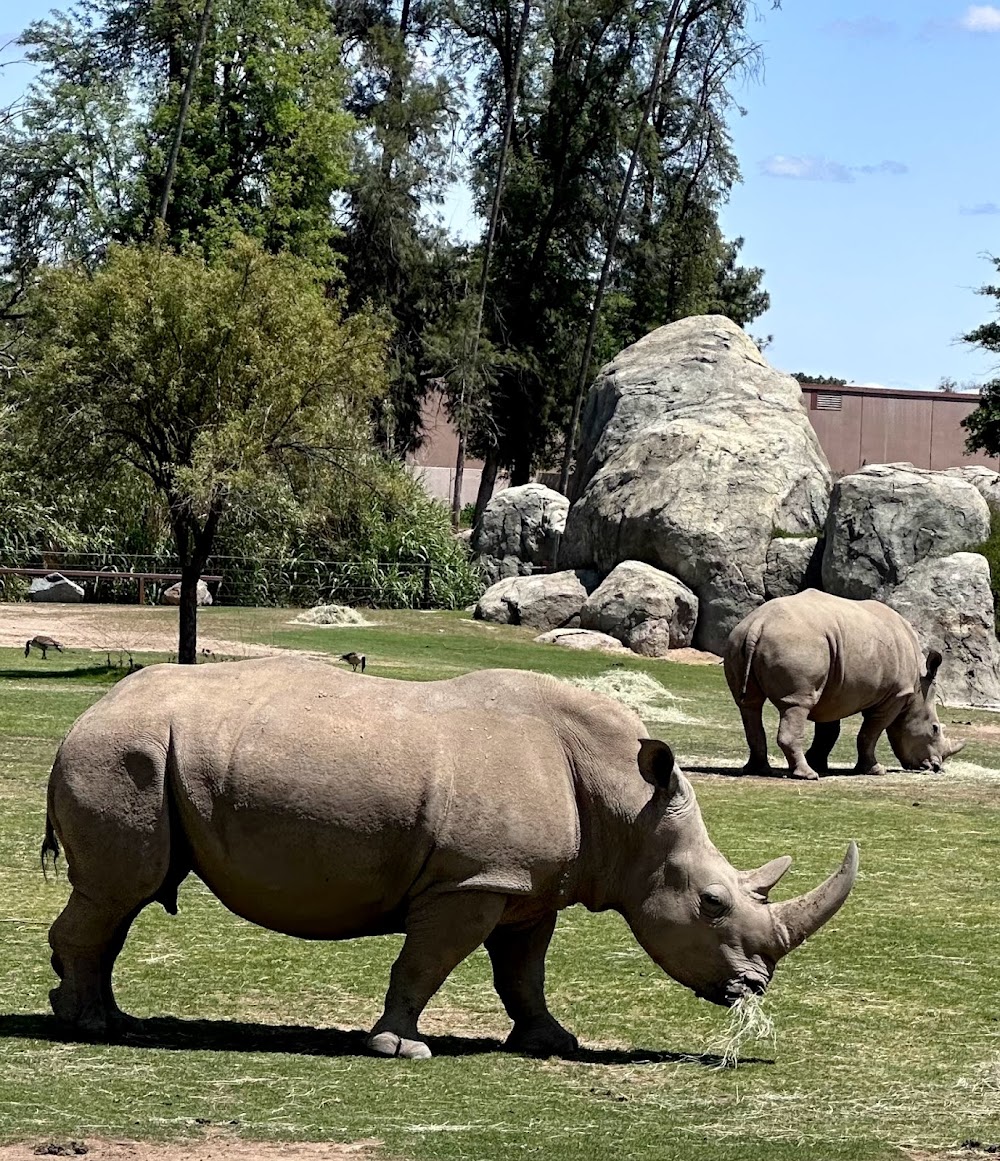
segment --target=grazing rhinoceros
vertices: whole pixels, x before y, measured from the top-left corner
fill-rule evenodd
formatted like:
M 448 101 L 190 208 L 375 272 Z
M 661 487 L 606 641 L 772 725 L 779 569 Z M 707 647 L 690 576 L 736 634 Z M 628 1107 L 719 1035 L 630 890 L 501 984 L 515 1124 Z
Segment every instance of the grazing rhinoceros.
M 924 661 L 914 629 L 898 612 L 875 600 L 853 601 L 812 589 L 771 600 L 754 610 L 731 631 L 723 659 L 727 682 L 741 713 L 750 752 L 745 774 L 770 774 L 761 710 L 766 698 L 780 710 L 778 741 L 793 777 L 811 779 L 828 770 L 828 759 L 839 735 L 841 719 L 860 712 L 864 719 L 857 738 L 857 774 L 884 774 L 874 750 L 883 730 L 903 768 L 940 770 L 945 759 L 961 750 L 963 743 L 948 743 L 936 714 L 932 683 L 943 657 L 932 650 Z M 815 722 L 814 741 L 807 753 L 803 750 L 808 721 Z
M 457 964 L 484 942 L 492 961 L 496 988 L 514 1024 L 508 1045 L 534 1054 L 572 1051 L 577 1040 L 549 1014 L 544 995 L 544 960 L 559 910 L 575 903 L 620 911 L 649 955 L 674 979 L 723 1006 L 766 988 L 778 960 L 812 934 L 842 906 L 856 877 L 857 851 L 853 843 L 837 873 L 800 898 L 768 905 L 767 894 L 791 862 L 786 856 L 748 873 L 735 870 L 710 842 L 692 790 L 665 743 L 646 738 L 640 719 L 618 703 L 549 678 L 505 669 L 426 683 L 356 677 L 304 659 L 268 659 L 194 668 L 159 665 L 127 678 L 78 720 L 59 749 L 49 783 L 45 855 L 64 847 L 74 891 L 50 932 L 53 966 L 62 981 L 50 994 L 55 1014 L 86 1030 L 103 1031 L 121 1015 L 112 994 L 112 967 L 136 914 L 154 899 L 175 913 L 179 883 L 193 870 L 230 910 L 268 929 L 312 939 L 335 940 L 393 932 L 407 935 L 391 976 L 385 1007 L 367 1042 L 376 1054 L 428 1057 L 416 1025 L 425 1005 Z

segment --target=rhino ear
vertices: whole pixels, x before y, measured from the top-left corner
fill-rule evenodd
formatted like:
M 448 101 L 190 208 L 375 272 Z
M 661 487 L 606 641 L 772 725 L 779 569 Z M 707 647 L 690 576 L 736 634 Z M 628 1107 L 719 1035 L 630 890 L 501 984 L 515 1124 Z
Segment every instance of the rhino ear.
M 639 741 L 638 767 L 644 779 L 654 786 L 673 794 L 678 787 L 674 754 L 667 743 L 657 739 L 645 738 Z
M 934 680 L 943 660 L 942 654 L 936 650 L 930 650 L 927 655 L 926 662 L 926 681 L 929 685 Z

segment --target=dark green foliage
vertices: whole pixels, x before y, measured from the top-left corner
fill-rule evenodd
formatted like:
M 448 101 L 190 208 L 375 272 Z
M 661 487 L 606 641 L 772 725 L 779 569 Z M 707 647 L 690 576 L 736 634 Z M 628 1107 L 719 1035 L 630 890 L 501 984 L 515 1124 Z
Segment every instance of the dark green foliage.
M 1000 511 L 991 506 L 990 511 L 990 534 L 987 540 L 971 550 L 984 556 L 989 564 L 992 590 L 995 609 L 996 631 L 1000 637 Z
M 791 372 L 793 378 L 802 383 L 807 383 L 824 385 L 839 386 L 847 385 L 847 380 L 831 376 L 813 375 L 801 371 Z

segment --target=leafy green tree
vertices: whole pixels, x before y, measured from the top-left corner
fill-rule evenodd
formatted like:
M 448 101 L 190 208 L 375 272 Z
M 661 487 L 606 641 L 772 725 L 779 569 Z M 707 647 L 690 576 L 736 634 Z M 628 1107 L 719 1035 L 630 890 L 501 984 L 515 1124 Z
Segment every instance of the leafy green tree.
M 229 511 L 295 512 L 328 477 L 331 464 L 352 471 L 370 454 L 367 409 L 383 385 L 385 330 L 370 314 L 344 318 L 339 303 L 328 295 L 314 267 L 290 255 L 270 256 L 258 243 L 242 239 L 210 261 L 198 254 L 178 254 L 154 245 L 113 247 L 101 268 L 92 276 L 78 266 L 42 270 L 33 293 L 28 336 L 31 355 L 27 377 L 9 388 L 20 445 L 36 472 L 60 480 L 105 478 L 126 467 L 147 479 L 164 501 L 182 577 L 178 660 L 196 661 L 196 585 L 210 555 L 219 525 Z
M 1000 456 L 1000 378 L 995 378 L 981 385 L 979 406 L 962 421 L 962 426 L 969 432 L 965 446 L 971 452 L 981 451 L 992 456 Z M 1000 319 L 993 319 L 981 325 L 964 336 L 964 341 L 993 354 L 1000 354 Z M 1000 302 L 1000 284 L 985 284 L 977 293 Z M 990 260 L 996 270 L 1000 273 L 1000 257 L 993 256 Z

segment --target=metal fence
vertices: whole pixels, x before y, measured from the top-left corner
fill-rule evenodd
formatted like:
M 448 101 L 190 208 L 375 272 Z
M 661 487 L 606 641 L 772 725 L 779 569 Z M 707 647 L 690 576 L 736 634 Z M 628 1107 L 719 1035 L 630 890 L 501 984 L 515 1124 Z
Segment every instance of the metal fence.
M 214 555 L 206 565 L 206 574 L 222 575 L 222 582 L 213 586 L 213 600 L 222 604 L 252 606 L 311 606 L 323 603 L 391 607 L 430 608 L 452 603 L 453 580 L 447 568 L 427 562 L 247 558 Z M 111 574 L 94 580 L 81 580 L 87 600 L 99 603 L 136 603 L 137 586 L 125 577 L 115 578 L 114 574 L 179 572 L 179 562 L 173 557 L 123 553 L 18 552 L 17 559 L 0 549 L 0 565 L 11 567 L 91 570 Z M 22 578 L 0 578 L 0 601 L 22 596 L 27 584 Z M 145 583 L 146 603 L 158 603 L 165 584 Z

